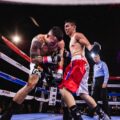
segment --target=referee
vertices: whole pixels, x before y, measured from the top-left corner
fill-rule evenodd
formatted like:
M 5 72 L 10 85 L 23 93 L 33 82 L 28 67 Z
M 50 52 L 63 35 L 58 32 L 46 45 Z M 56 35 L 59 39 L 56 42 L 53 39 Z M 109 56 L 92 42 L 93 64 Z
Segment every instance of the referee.
M 109 78 L 109 72 L 108 67 L 106 63 L 100 59 L 100 55 L 98 54 L 97 54 L 93 57 L 93 59 L 95 63 L 93 67 L 93 93 L 92 95 L 96 102 L 98 102 L 99 98 L 101 100 L 103 104 L 102 105 L 103 109 L 110 118 L 110 114 L 108 102 L 108 97 L 107 86 Z

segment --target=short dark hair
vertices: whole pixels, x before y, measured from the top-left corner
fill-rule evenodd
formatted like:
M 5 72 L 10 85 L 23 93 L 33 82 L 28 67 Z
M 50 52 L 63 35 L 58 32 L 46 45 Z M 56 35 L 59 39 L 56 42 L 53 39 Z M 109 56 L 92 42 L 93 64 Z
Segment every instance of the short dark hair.
M 72 25 L 76 25 L 76 21 L 71 19 L 66 19 L 65 22 L 66 24 L 68 22 L 74 24 Z
M 54 36 L 56 36 L 59 41 L 63 39 L 63 32 L 60 27 L 56 26 L 52 26 L 54 27 L 50 30 Z

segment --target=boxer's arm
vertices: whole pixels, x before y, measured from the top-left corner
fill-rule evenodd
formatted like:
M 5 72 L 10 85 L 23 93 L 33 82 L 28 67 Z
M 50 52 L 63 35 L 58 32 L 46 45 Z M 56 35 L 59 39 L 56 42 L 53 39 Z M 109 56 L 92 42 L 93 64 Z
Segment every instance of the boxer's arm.
M 91 45 L 89 41 L 84 35 L 85 34 L 80 33 L 76 33 L 75 35 L 75 39 L 82 45 L 83 45 L 90 51 L 91 50 L 93 46 Z
M 58 81 L 61 81 L 63 76 L 63 72 L 64 58 L 64 50 L 65 44 L 63 39 L 62 41 L 60 41 L 58 45 L 59 45 L 60 50 L 59 51 L 60 57 L 60 61 L 58 63 L 58 67 L 57 67 L 55 79 Z
M 60 66 L 64 63 L 61 62 L 61 60 L 63 57 L 63 52 L 61 51 L 64 51 L 64 47 L 65 45 L 64 40 L 62 40 L 58 43 L 58 47 L 60 48 L 58 48 L 60 52 L 58 53 L 60 54 L 46 56 L 36 56 L 36 58 L 34 59 L 36 59 L 40 62 L 46 64 L 46 63 L 53 64 L 58 64 L 60 62 L 61 65 Z M 61 56 L 62 56 L 62 57 L 61 58 Z
M 30 54 L 32 62 L 33 63 L 37 64 L 42 63 L 47 64 L 45 63 L 57 64 L 58 64 L 58 63 L 60 60 L 60 56 L 58 55 L 54 56 L 50 55 L 52 56 L 48 55 L 50 56 L 41 56 L 41 50 L 42 44 L 45 39 L 46 35 L 41 34 L 33 38 L 31 45 L 30 52 Z
M 60 57 L 61 57 L 59 63 L 58 63 L 61 68 L 63 68 L 64 62 L 64 56 L 65 48 L 65 44 L 64 40 L 61 40 L 58 44 L 60 51 L 59 49 Z
M 85 34 L 80 33 L 76 33 L 75 38 L 75 39 L 79 41 L 81 45 L 85 45 L 86 48 L 91 52 L 99 53 L 100 49 L 101 51 L 101 46 L 98 42 L 94 42 L 93 46 L 92 43 L 91 45 L 88 39 L 83 35 Z
M 61 56 L 58 54 L 54 56 L 50 55 L 52 56 L 37 56 L 33 58 L 32 59 L 33 64 L 35 60 L 37 62 L 39 62 L 37 63 L 50 64 L 59 64 L 57 63 L 61 60 Z
M 55 81 L 59 83 L 62 79 L 63 77 L 63 66 L 64 60 L 62 58 L 61 60 L 58 64 L 58 65 L 57 69 L 53 75 L 53 76 L 55 79 Z
M 32 62 L 33 63 L 38 64 L 39 63 L 38 59 L 35 59 L 42 54 L 40 54 L 41 43 L 39 39 L 38 40 L 38 36 L 37 36 L 33 38 L 30 49 L 30 55 Z

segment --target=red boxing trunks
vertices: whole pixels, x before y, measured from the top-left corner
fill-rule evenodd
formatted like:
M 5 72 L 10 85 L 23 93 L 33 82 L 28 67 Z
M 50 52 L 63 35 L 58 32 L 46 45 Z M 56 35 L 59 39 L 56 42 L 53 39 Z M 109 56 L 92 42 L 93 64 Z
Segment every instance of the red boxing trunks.
M 80 56 L 81 55 L 76 55 L 78 56 L 74 56 L 71 61 L 71 63 L 67 66 L 65 71 L 64 74 L 63 79 L 60 85 L 59 84 L 59 88 L 63 88 L 63 87 L 74 93 L 81 94 L 79 93 L 84 93 L 88 94 L 88 82 L 87 84 L 88 79 L 89 69 L 86 68 L 90 68 L 87 66 L 89 66 L 85 58 Z

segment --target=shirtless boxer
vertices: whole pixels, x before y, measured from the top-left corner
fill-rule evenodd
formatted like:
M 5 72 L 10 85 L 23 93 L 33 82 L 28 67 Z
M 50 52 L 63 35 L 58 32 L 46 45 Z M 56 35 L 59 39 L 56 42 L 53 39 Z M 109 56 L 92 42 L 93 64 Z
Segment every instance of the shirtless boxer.
M 39 78 L 41 80 L 44 76 L 45 73 L 49 71 L 43 68 L 47 65 L 48 67 L 49 63 L 52 67 L 52 65 L 56 66 L 54 70 L 56 74 L 56 78 L 54 79 L 61 79 L 63 72 L 62 67 L 63 69 L 63 54 L 64 48 L 63 33 L 59 27 L 55 26 L 47 33 L 49 34 L 42 35 L 44 34 L 40 34 L 34 37 L 31 44 L 30 53 L 31 58 L 30 69 L 30 74 L 28 79 L 28 83 L 22 88 L 17 92 L 9 106 L 5 113 L 4 113 L 0 119 L 1 120 L 10 120 L 12 116 L 12 115 L 16 110 L 23 102 L 28 93 L 30 93 L 31 90 L 33 90 L 38 82 Z M 55 53 L 59 52 L 59 55 Z
M 67 36 L 68 35 L 70 38 L 70 42 L 69 46 L 70 50 L 72 56 L 70 64 L 67 66 L 65 71 L 64 74 L 62 82 L 59 86 L 61 94 L 65 102 L 69 109 L 74 120 L 83 120 L 80 113 L 79 109 L 78 109 L 74 98 L 72 94 L 72 93 L 76 93 L 79 96 L 84 100 L 85 100 L 88 105 L 98 114 L 100 119 L 105 120 L 109 120 L 109 118 L 97 105 L 95 101 L 88 93 L 88 81 L 89 69 L 89 65 L 87 60 L 85 57 L 85 46 L 90 52 L 93 51 L 99 51 L 100 49 L 100 45 L 97 43 L 96 43 L 92 45 L 90 43 L 88 40 L 82 33 L 76 32 L 76 25 L 74 21 L 68 20 L 69 21 L 65 21 L 64 28 Z

